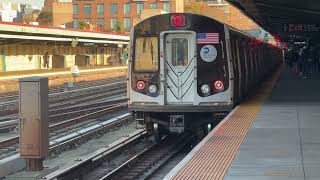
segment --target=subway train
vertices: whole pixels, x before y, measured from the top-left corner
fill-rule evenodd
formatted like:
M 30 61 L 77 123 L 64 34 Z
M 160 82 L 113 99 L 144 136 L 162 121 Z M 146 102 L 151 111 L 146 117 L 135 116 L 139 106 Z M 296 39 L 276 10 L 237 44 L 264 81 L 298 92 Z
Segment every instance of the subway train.
M 258 40 L 251 36 L 227 25 L 205 16 L 186 13 L 170 13 L 151 17 L 137 24 L 131 31 L 129 68 L 128 73 L 128 106 L 130 111 L 134 112 L 137 123 L 146 127 L 150 133 L 154 134 L 156 139 L 160 139 L 162 134 L 169 133 L 181 133 L 187 131 L 200 131 L 207 127 L 212 121 L 216 121 L 215 115 L 222 115 L 227 113 L 243 100 L 256 85 L 277 66 L 283 61 L 283 51 L 277 47 Z

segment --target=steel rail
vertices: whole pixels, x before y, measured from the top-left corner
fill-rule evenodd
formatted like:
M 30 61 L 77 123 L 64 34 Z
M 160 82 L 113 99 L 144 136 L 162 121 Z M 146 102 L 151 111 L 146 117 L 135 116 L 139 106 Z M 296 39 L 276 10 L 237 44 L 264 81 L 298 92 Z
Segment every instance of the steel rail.
M 150 147 L 140 152 L 120 166 L 98 180 L 115 179 L 137 179 L 139 178 L 144 179 L 149 178 L 161 167 L 170 159 L 175 155 L 184 149 L 185 146 L 193 142 L 194 136 L 186 134 L 180 137 L 176 136 L 168 136 L 163 139 L 160 143 Z
M 118 140 L 111 144 L 107 145 L 106 146 L 83 158 L 79 161 L 74 163 L 67 167 L 65 167 L 43 177 L 41 178 L 44 179 L 57 179 L 62 176 L 72 172 L 73 171 L 74 171 L 78 168 L 83 167 L 89 164 L 97 163 L 102 159 L 112 153 L 116 152 L 141 138 L 145 137 L 147 133 L 145 129 L 140 129 L 129 135 Z
M 113 107 L 105 108 L 105 109 L 90 113 L 85 115 L 70 119 L 65 121 L 50 125 L 50 132 L 54 132 L 56 130 L 82 122 L 86 120 L 95 118 L 101 116 L 106 115 L 104 114 L 109 113 L 118 109 L 126 107 L 128 105 L 125 103 L 120 103 L 120 104 L 112 106 Z M 17 143 L 19 142 L 19 137 L 18 135 L 13 137 L 0 141 L 0 148 L 4 148 Z
M 49 94 L 49 97 L 52 97 L 60 95 L 68 94 L 72 93 L 76 93 L 90 90 L 103 88 L 106 87 L 119 84 L 124 84 L 127 82 L 125 81 L 121 81 L 119 82 L 115 82 L 103 85 L 101 85 L 89 87 L 78 89 L 67 91 L 52 93 Z M 0 102 L 0 106 L 2 106 L 8 104 L 18 103 L 18 100 L 10 100 L 12 101 Z M 18 94 L 17 97 L 18 99 Z
M 127 101 L 127 98 L 122 98 L 118 99 L 109 101 L 104 101 L 97 103 L 93 104 L 86 104 L 81 106 L 77 106 L 59 109 L 51 110 L 49 112 L 50 115 L 49 120 L 50 123 L 54 122 L 58 122 L 62 119 L 67 117 L 70 118 L 74 116 L 79 116 L 102 109 L 108 108 L 114 105 L 114 104 L 123 103 Z M 9 120 L 0 122 L 0 130 L 8 130 L 16 128 L 18 124 L 19 120 L 20 119 L 11 119 L 13 120 Z

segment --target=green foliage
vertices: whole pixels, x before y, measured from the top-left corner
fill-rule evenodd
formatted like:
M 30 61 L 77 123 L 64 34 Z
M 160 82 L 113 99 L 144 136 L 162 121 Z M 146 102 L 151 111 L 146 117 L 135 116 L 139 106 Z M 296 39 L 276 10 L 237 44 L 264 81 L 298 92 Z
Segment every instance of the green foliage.
M 38 21 L 40 25 L 52 25 L 53 20 L 53 16 L 52 12 L 46 11 L 42 11 L 39 15 L 37 19 L 37 23 Z
M 201 2 L 189 2 L 191 3 L 186 3 L 185 8 L 185 12 L 188 13 L 192 13 L 201 14 L 203 13 L 203 9 L 208 6 L 207 3 Z
M 120 33 L 124 33 L 128 31 L 126 28 L 125 29 L 121 20 L 118 20 L 115 28 L 111 29 L 115 32 Z
M 80 23 L 79 21 L 79 29 L 84 30 L 86 25 L 85 23 L 81 21 Z

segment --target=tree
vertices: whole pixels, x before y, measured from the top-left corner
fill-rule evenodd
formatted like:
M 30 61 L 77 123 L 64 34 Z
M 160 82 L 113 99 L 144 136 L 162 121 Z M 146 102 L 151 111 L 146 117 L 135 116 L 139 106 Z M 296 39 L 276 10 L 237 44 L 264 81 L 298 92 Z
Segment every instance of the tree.
M 39 15 L 37 19 L 37 23 L 38 21 L 40 25 L 52 25 L 53 20 L 53 16 L 52 12 L 46 11 L 42 11 Z
M 38 17 L 41 12 L 40 10 L 33 10 L 33 11 L 27 14 L 23 14 L 22 17 L 22 22 L 28 24 L 31 22 L 36 22 Z
M 186 3 L 185 8 L 184 8 L 186 13 L 190 13 L 203 14 L 203 10 L 207 7 L 208 7 L 208 4 L 204 2 L 189 2 L 191 3 Z
M 126 28 L 124 28 L 122 21 L 120 21 L 118 20 L 116 25 L 115 28 L 111 29 L 115 32 L 120 33 L 124 33 L 128 31 Z
M 79 23 L 79 29 L 84 30 L 86 26 L 86 24 L 82 21 L 80 22 Z

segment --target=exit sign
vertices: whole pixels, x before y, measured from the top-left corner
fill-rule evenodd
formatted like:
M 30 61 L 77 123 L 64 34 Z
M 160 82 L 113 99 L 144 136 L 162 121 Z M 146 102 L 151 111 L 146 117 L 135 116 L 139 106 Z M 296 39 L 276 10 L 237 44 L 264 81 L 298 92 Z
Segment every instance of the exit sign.
M 284 24 L 283 27 L 283 31 L 291 33 L 297 33 L 314 32 L 320 32 L 320 26 L 316 24 Z

